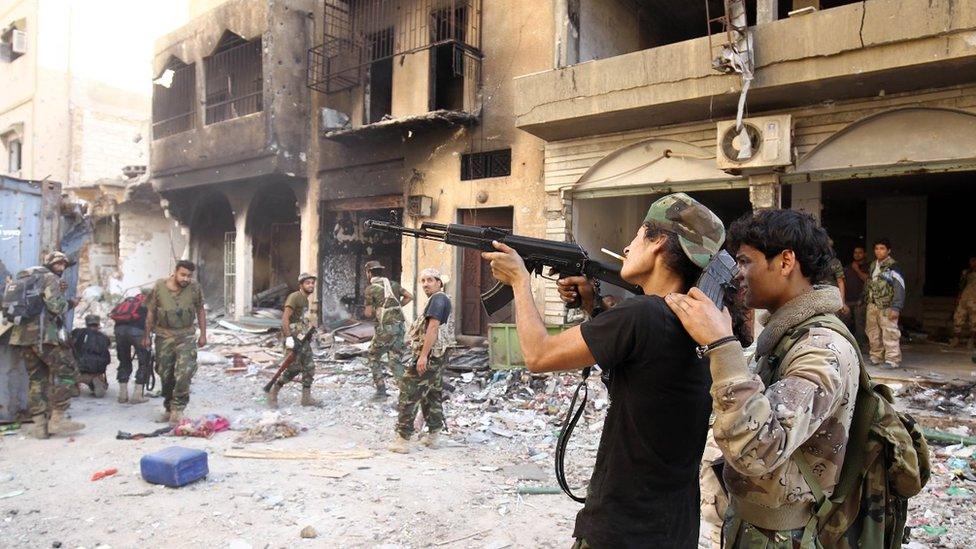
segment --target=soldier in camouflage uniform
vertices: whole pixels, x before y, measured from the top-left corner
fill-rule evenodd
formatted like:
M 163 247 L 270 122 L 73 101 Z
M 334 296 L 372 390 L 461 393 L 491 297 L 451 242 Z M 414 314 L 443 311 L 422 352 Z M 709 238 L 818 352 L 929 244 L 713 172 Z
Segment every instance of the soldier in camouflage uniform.
M 771 310 L 772 316 L 757 339 L 755 355 L 747 362 L 741 345 L 733 339 L 730 320 L 701 293 L 693 289 L 688 295 L 669 294 L 665 300 L 710 361 L 714 421 L 712 433 L 726 461 L 723 476 L 731 499 L 723 530 L 727 547 L 792 549 L 799 546 L 818 500 L 797 463 L 815 471 L 825 498 L 837 488 L 846 452 L 860 375 L 859 352 L 839 329 L 847 331 L 833 315 L 843 304 L 839 291 L 830 285 L 813 285 L 825 275 L 831 254 L 826 233 L 810 215 L 788 210 L 768 210 L 738 221 L 729 228 L 728 246 L 737 255 L 746 307 Z M 814 317 L 834 319 L 834 328 L 818 325 L 800 332 L 785 351 L 781 345 L 798 327 Z M 780 360 L 766 361 L 773 354 Z
M 164 410 L 157 422 L 177 425 L 183 417 L 183 412 L 189 400 L 191 380 L 197 369 L 197 347 L 206 346 L 206 316 L 201 286 L 191 278 L 196 267 L 192 262 L 182 260 L 177 262 L 174 272 L 170 277 L 157 281 L 147 302 L 146 334 L 142 342 L 145 348 L 149 347 L 150 334 L 155 333 L 156 366 L 155 371 L 160 376 L 162 394 L 164 398 Z M 200 336 L 196 336 L 195 323 L 199 326 Z
M 391 372 L 398 381 L 403 375 L 402 359 L 405 331 L 402 307 L 411 302 L 413 298 L 412 294 L 402 288 L 398 283 L 383 276 L 386 268 L 377 261 L 370 261 L 365 265 L 366 275 L 370 283 L 365 292 L 365 309 L 364 313 L 367 318 L 375 318 L 376 324 L 373 340 L 367 354 L 368 364 L 376 390 L 374 399 L 379 400 L 388 396 L 384 379 L 387 371 Z M 381 360 L 385 354 L 387 358 L 386 368 Z
M 282 318 L 282 327 L 283 349 L 286 355 L 296 347 L 296 338 L 305 337 L 312 325 L 308 317 L 309 302 L 308 298 L 314 291 L 316 277 L 308 273 L 301 273 L 298 279 L 299 289 L 286 297 Z M 303 342 L 294 361 L 281 375 L 268 394 L 267 401 L 270 408 L 278 408 L 278 395 L 281 388 L 298 375 L 302 374 L 302 389 L 301 406 L 319 406 L 321 402 L 312 398 L 311 393 L 315 369 L 310 342 Z
M 905 302 L 905 283 L 895 260 L 891 255 L 891 244 L 887 239 L 881 239 L 874 243 L 875 260 L 869 266 L 869 278 L 865 285 L 864 296 L 866 307 L 866 331 L 869 341 L 871 363 L 877 365 L 884 363 L 885 367 L 894 368 L 900 367 L 901 359 L 899 317 Z
M 421 442 L 429 448 L 439 448 L 439 433 L 444 427 L 444 417 L 442 401 L 443 389 L 443 372 L 448 359 L 448 349 L 451 339 L 448 329 L 448 322 L 451 312 L 451 300 L 443 291 L 443 277 L 437 269 L 429 268 L 421 272 L 420 281 L 425 293 L 429 298 L 423 313 L 415 320 L 410 329 L 409 338 L 412 355 L 411 365 L 399 381 L 398 419 L 396 425 L 396 437 L 389 449 L 394 452 L 409 453 L 409 441 L 414 431 L 414 422 L 419 407 L 422 412 L 429 431 Z
M 44 309 L 40 315 L 12 328 L 9 344 L 19 348 L 24 358 L 29 378 L 28 400 L 30 413 L 34 423 L 32 436 L 43 439 L 52 434 L 66 434 L 84 429 L 85 425 L 66 419 L 66 413 L 78 378 L 78 369 L 74 356 L 63 335 L 63 314 L 76 305 L 78 300 L 69 300 L 63 295 L 68 286 L 60 277 L 69 265 L 69 258 L 61 252 L 51 252 L 45 259 L 44 266 L 31 267 L 29 271 L 41 273 L 43 277 Z
M 953 336 L 950 342 L 950 346 L 958 346 L 968 331 L 969 337 L 968 348 L 972 349 L 976 343 L 976 257 L 970 257 L 969 262 L 969 268 L 961 272 L 959 285 L 960 293 L 957 306 L 953 318 L 954 329 Z

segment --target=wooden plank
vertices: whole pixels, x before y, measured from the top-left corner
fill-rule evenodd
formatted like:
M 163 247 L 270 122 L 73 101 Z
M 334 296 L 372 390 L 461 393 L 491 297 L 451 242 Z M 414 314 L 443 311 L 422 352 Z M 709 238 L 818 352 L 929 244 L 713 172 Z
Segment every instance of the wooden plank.
M 357 459 L 365 459 L 373 457 L 374 453 L 369 450 L 323 450 L 295 451 L 268 449 L 230 449 L 224 452 L 225 457 L 234 458 L 288 460 L 334 460 Z

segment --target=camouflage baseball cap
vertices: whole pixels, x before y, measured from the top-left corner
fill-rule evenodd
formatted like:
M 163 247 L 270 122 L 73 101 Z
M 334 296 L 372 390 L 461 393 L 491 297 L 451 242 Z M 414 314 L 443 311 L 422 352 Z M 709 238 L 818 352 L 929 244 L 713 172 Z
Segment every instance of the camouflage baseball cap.
M 100 325 L 101 320 L 99 315 L 90 314 L 85 316 L 85 326 L 94 325 Z
M 365 270 L 369 271 L 381 269 L 386 269 L 380 262 L 375 260 L 371 260 L 365 264 Z
M 49 266 L 59 262 L 63 262 L 69 266 L 73 264 L 65 253 L 59 251 L 55 251 L 50 253 L 46 256 L 44 261 L 44 265 Z
M 317 278 L 314 274 L 306 273 L 308 272 L 304 272 L 299 275 L 298 279 L 298 283 L 301 284 L 306 280 L 309 279 L 317 279 Z
M 705 206 L 684 193 L 673 193 L 659 199 L 650 206 L 644 220 L 645 223 L 650 223 L 677 234 L 682 248 L 688 257 L 699 267 L 705 268 L 713 255 L 719 252 L 725 240 L 725 229 L 721 220 Z

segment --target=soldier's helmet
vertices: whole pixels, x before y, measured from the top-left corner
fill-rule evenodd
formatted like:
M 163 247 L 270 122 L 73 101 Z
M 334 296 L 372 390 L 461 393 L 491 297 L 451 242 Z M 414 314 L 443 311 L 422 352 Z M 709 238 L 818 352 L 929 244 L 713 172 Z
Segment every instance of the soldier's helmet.
M 306 273 L 308 272 L 304 272 L 299 275 L 298 279 L 298 283 L 301 284 L 306 280 L 311 279 L 317 279 L 317 278 L 314 274 Z
M 88 326 L 96 325 L 100 325 L 100 316 L 92 314 L 85 316 L 85 325 Z
M 55 251 L 50 253 L 45 257 L 44 264 L 46 266 L 50 266 L 55 264 L 59 262 L 62 262 L 69 266 L 73 264 L 65 253 L 59 251 Z
M 367 271 L 380 270 L 385 268 L 379 261 L 375 260 L 371 260 L 365 264 L 365 268 Z

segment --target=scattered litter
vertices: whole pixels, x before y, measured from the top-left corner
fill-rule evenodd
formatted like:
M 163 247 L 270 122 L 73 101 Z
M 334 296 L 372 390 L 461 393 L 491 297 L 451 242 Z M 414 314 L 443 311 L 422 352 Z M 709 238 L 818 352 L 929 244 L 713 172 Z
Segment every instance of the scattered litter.
M 197 350 L 197 363 L 200 365 L 207 365 L 216 364 L 223 365 L 228 363 L 228 359 L 216 353 L 202 350 Z
M 116 439 L 121 440 L 139 440 L 145 438 L 153 438 L 168 434 L 172 431 L 172 427 L 167 426 L 148 433 L 130 433 L 122 431 L 117 431 Z
M 521 485 L 516 488 L 516 493 L 520 495 L 550 495 L 561 494 L 562 490 L 557 487 L 551 487 L 529 486 Z
M 117 468 L 108 468 L 97 472 L 93 474 L 90 480 L 95 481 L 101 480 L 108 477 L 113 476 L 118 473 Z
M 278 439 L 294 437 L 298 435 L 302 428 L 290 421 L 279 420 L 269 423 L 262 422 L 249 428 L 235 439 L 236 442 L 248 443 L 253 442 L 267 442 Z
M 317 538 L 318 535 L 316 530 L 311 526 L 307 526 L 301 530 L 300 534 L 301 538 L 309 539 Z
M 179 436 L 210 438 L 216 433 L 229 429 L 230 423 L 228 419 L 222 416 L 215 414 L 208 414 L 196 419 L 190 419 L 184 418 L 172 430 L 172 435 Z

